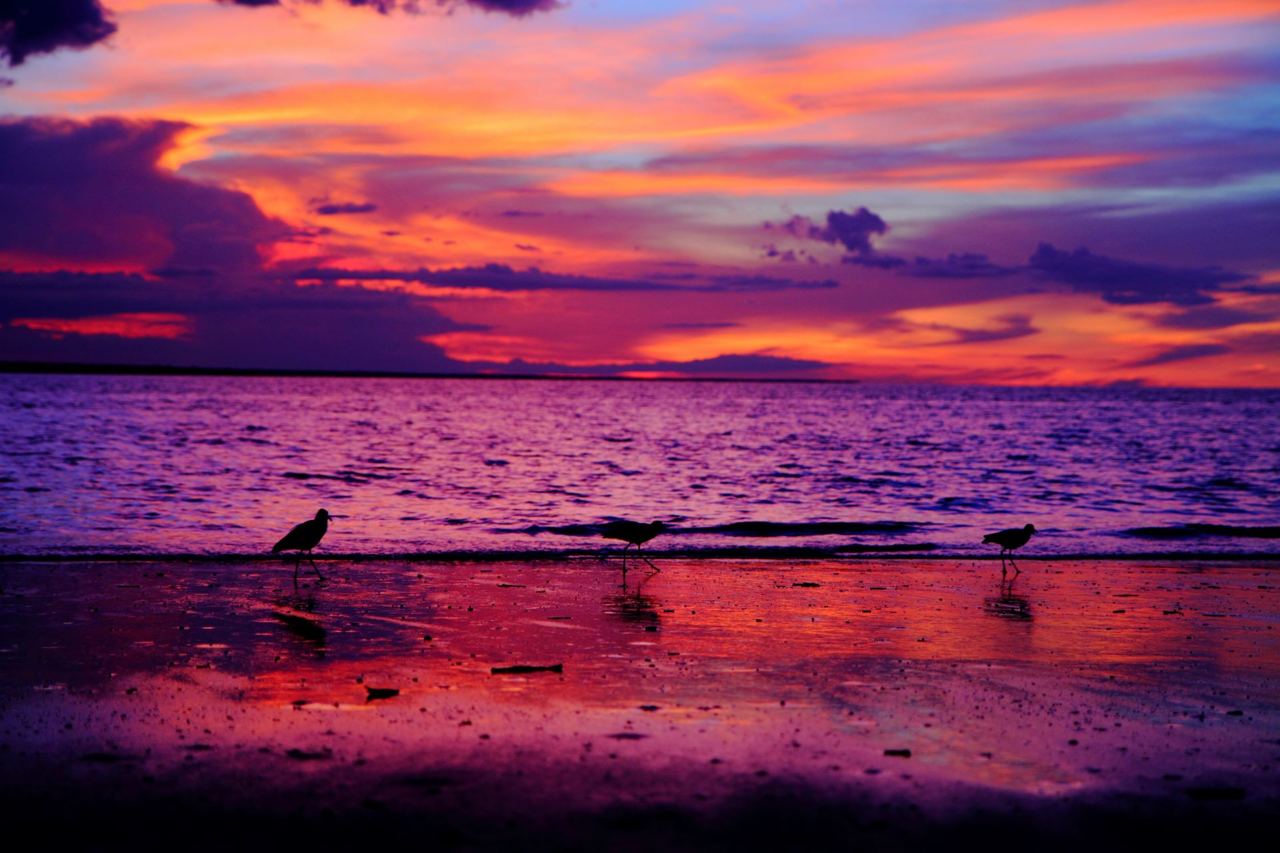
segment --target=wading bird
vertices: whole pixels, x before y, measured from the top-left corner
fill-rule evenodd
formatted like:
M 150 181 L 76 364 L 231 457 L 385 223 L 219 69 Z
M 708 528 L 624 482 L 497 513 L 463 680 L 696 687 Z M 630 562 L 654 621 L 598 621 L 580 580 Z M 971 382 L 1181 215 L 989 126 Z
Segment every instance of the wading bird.
M 660 521 L 655 521 L 645 524 L 627 520 L 618 520 L 606 524 L 601 530 L 601 534 L 604 538 L 624 541 L 628 543 L 623 550 L 623 571 L 625 584 L 626 562 L 626 552 L 633 544 L 637 549 L 637 553 L 641 551 L 643 543 L 649 541 L 666 529 L 666 525 Z M 661 571 L 642 554 L 639 555 L 655 571 Z
M 1009 563 L 1013 565 L 1016 574 L 1020 574 L 1020 570 L 1013 560 L 1012 552 L 1026 544 L 1034 533 L 1038 532 L 1032 524 L 1028 524 L 1021 528 L 1015 528 L 1007 529 L 985 535 L 982 542 L 1001 546 L 1002 569 L 1002 575 L 1006 574 L 1005 557 L 1007 552 Z
M 324 581 L 324 577 L 319 571 L 311 556 L 312 549 L 317 546 L 326 533 L 330 516 L 326 509 L 321 508 L 312 519 L 298 524 L 272 547 L 272 554 L 292 550 L 297 552 L 294 580 L 296 584 L 301 558 L 305 551 L 312 568 L 320 579 Z

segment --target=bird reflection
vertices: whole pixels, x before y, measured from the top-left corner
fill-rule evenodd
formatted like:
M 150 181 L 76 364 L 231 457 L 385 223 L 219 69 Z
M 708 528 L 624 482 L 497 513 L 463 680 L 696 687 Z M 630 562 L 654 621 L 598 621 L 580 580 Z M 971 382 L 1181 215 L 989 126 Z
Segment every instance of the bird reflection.
M 604 612 L 619 619 L 626 624 L 639 625 L 647 628 L 651 626 L 656 628 L 660 621 L 657 601 L 651 596 L 643 594 L 638 585 L 634 592 L 624 592 L 606 596 L 604 600 Z
M 314 594 L 303 595 L 296 593 L 280 597 L 273 602 L 273 616 L 292 636 L 302 641 L 307 648 L 323 656 L 327 638 L 327 632 L 320 620 L 315 614 L 317 604 Z
M 989 614 L 997 617 L 1014 621 L 1032 621 L 1030 600 L 1013 592 L 1014 580 L 1002 581 L 999 588 L 999 595 L 995 597 L 985 597 L 984 602 L 984 610 Z

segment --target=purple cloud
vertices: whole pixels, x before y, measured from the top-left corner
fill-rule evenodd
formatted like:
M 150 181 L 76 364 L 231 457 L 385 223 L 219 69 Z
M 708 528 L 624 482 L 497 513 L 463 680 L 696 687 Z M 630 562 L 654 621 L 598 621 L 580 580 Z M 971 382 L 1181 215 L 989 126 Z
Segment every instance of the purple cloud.
M 766 354 L 730 354 L 688 361 L 656 361 L 582 367 L 552 363 L 461 362 L 450 358 L 437 346 L 420 340 L 425 336 L 458 331 L 485 331 L 486 327 L 454 322 L 414 295 L 327 283 L 302 287 L 287 283 L 263 281 L 243 282 L 199 276 L 157 280 L 138 274 L 30 273 L 0 272 L 0 360 L 168 365 L 243 368 L 465 373 L 487 372 L 604 376 L 630 372 L 659 372 L 701 377 L 730 376 L 792 377 L 820 372 L 831 364 Z M 178 315 L 192 330 L 179 339 L 126 339 L 110 334 L 76 334 L 29 328 L 20 321 L 80 320 L 131 315 Z M 687 324 L 681 328 L 726 327 L 733 323 Z
M 874 252 L 870 240 L 873 235 L 882 235 L 888 231 L 888 225 L 882 218 L 865 207 L 859 207 L 856 211 L 848 212 L 834 210 L 827 212 L 824 224 L 819 224 L 807 217 L 798 215 L 778 225 L 766 222 L 765 229 L 777 227 L 798 238 L 820 241 L 830 244 L 840 244 L 849 252 L 867 256 Z
M 62 48 L 84 49 L 112 35 L 117 29 L 99 0 L 0 0 L 0 59 L 5 59 L 10 67 L 22 64 L 29 55 L 49 53 Z
M 1159 325 L 1170 328 L 1194 330 L 1226 328 L 1244 324 L 1265 322 L 1275 318 L 1275 313 L 1263 313 L 1238 309 L 1220 305 L 1207 305 L 1185 309 L 1177 313 L 1160 317 L 1155 322 Z
M 48 53 L 65 48 L 83 49 L 98 43 L 114 33 L 117 28 L 108 9 L 98 0 L 0 0 L 0 58 L 12 67 L 22 64 L 29 55 Z M 469 6 L 487 12 L 501 13 L 514 17 L 524 17 L 537 12 L 550 11 L 562 5 L 560 0 L 431 0 L 437 6 L 451 10 L 460 6 Z M 397 9 L 412 13 L 419 10 L 418 0 L 334 0 L 355 7 L 368 7 L 384 15 Z M 215 0 L 221 4 L 256 8 L 285 5 L 281 0 Z M 318 0 L 296 0 L 300 2 L 318 2 Z
M 498 12 L 517 17 L 522 17 L 540 11 L 549 11 L 561 5 L 560 0 L 432 0 L 436 6 L 452 9 L 462 5 L 470 6 L 488 12 Z M 420 4 L 414 0 L 335 0 L 354 7 L 368 7 L 382 14 L 386 14 L 398 8 L 411 13 L 417 11 Z M 281 0 L 216 0 L 222 4 L 258 7 L 284 5 Z M 307 2 L 317 2 L 317 0 L 307 0 Z
M 109 118 L 84 123 L 49 118 L 30 118 L 0 122 L 0 251 L 13 251 L 57 262 L 114 262 L 127 267 L 234 268 L 257 269 L 260 245 L 287 236 L 287 226 L 264 215 L 246 193 L 189 181 L 160 168 L 157 163 L 186 125 L 162 121 L 131 121 Z
M 813 374 L 835 365 L 822 361 L 758 354 L 725 354 L 709 358 L 686 361 L 666 361 L 623 363 L 609 365 L 577 366 L 552 363 L 532 363 L 517 359 L 507 363 L 491 362 L 474 365 L 488 371 L 533 375 L 550 374 L 573 376 L 610 376 L 627 373 L 677 373 L 692 377 L 777 377 L 796 378 L 795 374 Z
M 1040 330 L 1032 324 L 1030 314 L 1009 314 L 998 317 L 1001 327 L 993 329 L 973 329 L 944 326 L 938 326 L 953 332 L 955 338 L 945 343 L 952 344 L 985 343 L 1019 338 L 1037 334 Z
M 289 369 L 456 372 L 467 368 L 447 357 L 438 347 L 421 342 L 421 337 L 456 331 L 483 331 L 485 327 L 454 322 L 412 295 L 328 284 L 306 287 L 253 280 L 202 276 L 157 280 L 134 274 L 40 273 L 0 272 L 0 359 L 18 361 L 97 362 Z M 18 320 L 70 321 L 133 315 L 179 315 L 192 329 L 180 339 L 124 339 L 116 335 L 63 333 L 27 328 Z
M 1022 267 L 1013 267 L 994 264 L 985 254 L 975 253 L 952 253 L 941 259 L 922 257 L 915 257 L 913 265 L 903 270 L 906 274 L 917 277 L 932 278 L 974 279 L 983 278 L 999 278 L 1025 271 Z
M 805 280 L 756 275 L 723 274 L 703 276 L 688 274 L 657 276 L 646 279 L 618 279 L 548 272 L 535 267 L 518 270 L 504 264 L 491 263 L 477 267 L 459 267 L 433 270 L 425 268 L 414 270 L 355 270 L 332 268 L 316 268 L 297 270 L 289 276 L 295 281 L 396 281 L 456 288 L 475 288 L 506 292 L 539 291 L 670 292 L 733 293 L 836 288 L 838 284 L 831 280 Z M 684 281 L 688 284 L 677 284 L 660 278 Z
M 1247 280 L 1249 276 L 1215 267 L 1179 268 L 1131 262 L 1094 254 L 1082 247 L 1072 252 L 1062 251 L 1047 243 L 1041 243 L 1029 260 L 1030 267 L 1048 279 L 1071 285 L 1075 291 L 1096 293 L 1109 303 L 1126 305 L 1165 302 L 1186 306 L 1210 304 L 1215 300 L 1209 293 L 1225 284 Z
M 1192 344 L 1173 347 L 1151 357 L 1130 363 L 1129 367 L 1146 367 L 1153 366 L 1229 353 L 1233 350 L 1226 345 L 1218 344 Z
M 374 212 L 379 208 L 376 204 L 368 202 L 350 202 L 336 203 L 326 202 L 316 206 L 312 210 L 317 214 L 322 215 L 361 214 Z
M 905 259 L 891 255 L 870 252 L 865 254 L 846 254 L 841 259 L 842 264 L 862 266 L 878 269 L 895 269 L 907 265 Z

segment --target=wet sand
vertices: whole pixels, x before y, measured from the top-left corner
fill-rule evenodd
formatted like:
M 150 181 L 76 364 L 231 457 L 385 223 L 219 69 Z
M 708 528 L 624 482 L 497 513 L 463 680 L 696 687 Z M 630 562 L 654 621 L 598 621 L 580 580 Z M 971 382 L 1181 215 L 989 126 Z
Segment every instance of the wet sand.
M 1280 804 L 1280 591 L 1274 564 L 1242 562 L 1024 561 L 1011 591 L 1001 586 L 999 561 L 885 560 L 812 561 L 665 560 L 658 575 L 632 569 L 623 590 L 618 562 L 584 559 L 555 562 L 410 563 L 389 561 L 319 563 L 330 582 L 308 577 L 294 590 L 291 565 L 162 562 L 16 563 L 0 567 L 0 793 L 7 827 L 37 827 L 43 837 L 107 847 L 166 842 L 190 847 L 368 844 L 394 839 L 432 847 L 617 848 L 865 847 L 899 849 L 972 843 L 988 849 L 1219 845 L 1271 824 Z

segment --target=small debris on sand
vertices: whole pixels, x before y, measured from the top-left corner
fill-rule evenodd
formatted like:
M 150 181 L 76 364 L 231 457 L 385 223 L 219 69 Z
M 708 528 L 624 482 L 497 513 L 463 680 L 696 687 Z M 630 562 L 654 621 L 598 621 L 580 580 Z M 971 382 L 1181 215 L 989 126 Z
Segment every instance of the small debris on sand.
M 884 749 L 884 756 L 894 757 L 910 758 L 912 754 L 911 750 L 903 748 L 904 749 Z
M 377 700 L 388 699 L 399 695 L 400 690 L 395 688 L 382 688 L 366 686 L 367 695 L 366 702 Z
M 301 761 L 327 760 L 332 758 L 332 750 L 328 748 L 323 748 L 319 750 L 306 750 L 298 748 L 292 748 L 286 751 L 285 755 L 291 759 Z
M 490 672 L 495 675 L 502 674 L 526 674 L 544 672 L 563 673 L 563 663 L 558 663 L 551 665 L 516 665 L 501 667 L 491 667 Z

